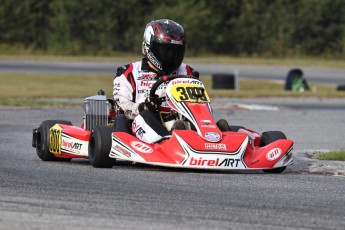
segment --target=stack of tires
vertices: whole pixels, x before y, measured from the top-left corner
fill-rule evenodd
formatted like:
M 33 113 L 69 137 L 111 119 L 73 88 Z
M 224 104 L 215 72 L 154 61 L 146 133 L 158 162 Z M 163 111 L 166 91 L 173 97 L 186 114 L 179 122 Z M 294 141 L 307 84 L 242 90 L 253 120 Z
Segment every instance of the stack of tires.
M 213 74 L 212 79 L 213 90 L 214 89 L 237 89 L 237 85 L 236 76 L 233 74 Z
M 338 85 L 337 87 L 337 91 L 345 91 L 345 85 Z

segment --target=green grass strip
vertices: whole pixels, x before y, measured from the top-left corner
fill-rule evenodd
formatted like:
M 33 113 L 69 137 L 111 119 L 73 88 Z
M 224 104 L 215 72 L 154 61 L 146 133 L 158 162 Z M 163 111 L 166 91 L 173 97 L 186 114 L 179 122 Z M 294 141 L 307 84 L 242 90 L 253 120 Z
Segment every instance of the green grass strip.
M 107 97 L 112 98 L 112 92 L 114 75 L 108 74 L 72 74 L 61 73 L 57 74 L 37 73 L 0 73 L 0 105 L 29 106 L 72 106 L 78 103 L 65 99 L 83 98 L 95 95 L 101 89 L 106 92 Z M 345 91 L 337 91 L 334 86 L 318 84 L 310 84 L 311 90 L 306 92 L 293 92 L 284 90 L 284 82 L 243 79 L 239 80 L 240 90 L 225 90 L 213 89 L 212 84 L 212 78 L 209 76 L 202 76 L 201 79 L 204 83 L 209 96 L 214 97 L 246 98 L 271 97 L 308 97 L 331 98 L 345 98 Z
M 318 160 L 328 160 L 341 161 L 345 161 L 345 151 L 333 151 L 329 152 L 323 153 L 318 156 L 317 157 Z

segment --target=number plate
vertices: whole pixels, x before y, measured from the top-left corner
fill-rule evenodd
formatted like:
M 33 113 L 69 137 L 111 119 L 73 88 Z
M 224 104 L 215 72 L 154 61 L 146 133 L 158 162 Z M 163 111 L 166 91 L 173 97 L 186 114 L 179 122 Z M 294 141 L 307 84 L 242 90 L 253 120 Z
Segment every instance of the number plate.
M 176 85 L 171 87 L 170 91 L 172 95 L 177 102 L 210 102 L 210 100 L 204 87 L 195 85 L 196 84 L 185 84 L 183 85 Z
M 54 154 L 61 154 L 61 150 L 62 132 L 62 128 L 57 124 L 56 124 L 51 128 L 50 129 L 50 136 L 49 151 Z

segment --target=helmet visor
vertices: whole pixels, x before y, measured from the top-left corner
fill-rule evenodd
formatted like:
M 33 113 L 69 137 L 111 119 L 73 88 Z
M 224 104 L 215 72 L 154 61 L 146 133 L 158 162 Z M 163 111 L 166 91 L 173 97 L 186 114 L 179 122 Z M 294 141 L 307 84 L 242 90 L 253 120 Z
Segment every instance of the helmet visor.
M 154 55 L 160 63 L 161 65 L 163 74 L 170 74 L 177 70 L 178 68 L 181 64 L 183 60 L 185 51 L 185 45 L 174 44 L 168 43 L 162 43 L 155 40 L 151 42 L 151 50 Z

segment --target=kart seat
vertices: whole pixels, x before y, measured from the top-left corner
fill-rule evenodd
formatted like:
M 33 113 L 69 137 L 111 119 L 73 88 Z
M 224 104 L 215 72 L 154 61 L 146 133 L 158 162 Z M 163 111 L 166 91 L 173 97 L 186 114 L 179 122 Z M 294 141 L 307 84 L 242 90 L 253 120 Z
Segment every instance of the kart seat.
M 132 134 L 130 127 L 130 123 L 129 121 L 124 114 L 117 114 L 114 124 L 115 132 L 125 132 L 129 134 Z

